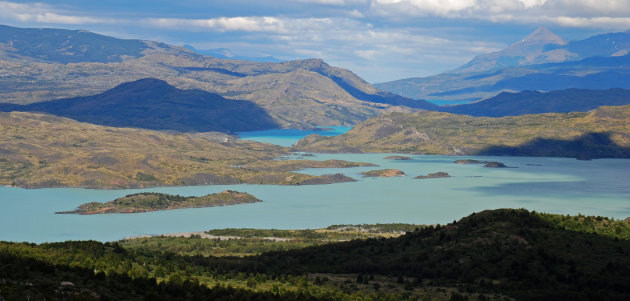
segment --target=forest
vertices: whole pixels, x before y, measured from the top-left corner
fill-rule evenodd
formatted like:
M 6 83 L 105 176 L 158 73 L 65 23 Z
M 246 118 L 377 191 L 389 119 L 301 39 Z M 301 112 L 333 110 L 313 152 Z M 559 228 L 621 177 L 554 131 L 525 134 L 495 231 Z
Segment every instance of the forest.
M 173 248 L 174 243 L 183 244 L 185 240 L 219 242 L 215 240 L 196 237 L 174 239 L 170 245 L 157 245 L 170 238 L 163 237 L 147 238 L 144 242 L 122 241 L 118 242 L 74 241 L 41 244 L 0 242 L 0 296 L 7 300 L 554 300 L 562 299 L 583 300 L 624 300 L 630 293 L 630 222 L 602 217 L 557 215 L 510 209 L 502 209 L 475 213 L 446 225 L 407 227 L 405 234 L 364 236 L 358 239 L 347 240 L 337 234 L 321 237 L 320 232 L 277 230 L 227 229 L 221 231 L 234 235 L 244 233 L 261 245 L 270 246 L 279 242 L 260 238 L 266 235 L 283 236 L 295 240 L 281 243 L 296 243 L 280 249 L 261 248 L 257 251 L 214 256 L 209 250 L 217 246 L 210 243 L 200 244 L 198 250 Z M 234 244 L 243 243 L 237 239 L 222 243 Z M 398 230 L 405 227 L 397 224 L 389 229 Z M 349 229 L 351 225 L 340 226 L 331 229 Z

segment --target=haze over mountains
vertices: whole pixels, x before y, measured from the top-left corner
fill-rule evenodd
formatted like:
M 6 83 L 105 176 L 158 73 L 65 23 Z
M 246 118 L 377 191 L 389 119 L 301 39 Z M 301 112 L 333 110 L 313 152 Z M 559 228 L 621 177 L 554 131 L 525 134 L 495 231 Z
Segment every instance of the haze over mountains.
M 145 78 L 155 78 L 163 80 L 180 89 L 198 89 L 216 93 L 228 99 L 252 101 L 266 111 L 276 124 L 283 127 L 309 127 L 319 125 L 334 125 L 353 124 L 373 116 L 390 107 L 389 102 L 416 107 L 434 107 L 430 103 L 412 100 L 379 91 L 350 71 L 340 68 L 332 67 L 318 59 L 273 63 L 264 63 L 223 59 L 197 54 L 185 48 L 149 41 L 117 39 L 88 32 L 57 29 L 29 29 L 0 26 L 0 73 L 4 75 L 0 80 L 0 98 L 3 102 L 24 104 L 63 98 L 96 95 L 123 83 Z
M 416 99 L 449 100 L 477 100 L 493 96 L 503 91 L 539 90 L 548 91 L 572 88 L 591 89 L 630 88 L 630 56 L 626 55 L 630 49 L 630 32 L 610 33 L 597 35 L 584 40 L 567 42 L 542 26 L 529 36 L 500 51 L 479 56 L 463 66 L 454 70 L 433 76 L 421 78 L 409 78 L 385 83 L 375 84 L 377 88 L 404 96 Z

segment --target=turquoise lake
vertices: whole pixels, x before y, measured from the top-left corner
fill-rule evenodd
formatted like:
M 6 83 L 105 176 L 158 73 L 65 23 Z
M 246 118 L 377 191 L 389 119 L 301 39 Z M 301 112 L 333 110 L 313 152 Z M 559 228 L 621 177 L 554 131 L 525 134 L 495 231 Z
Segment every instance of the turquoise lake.
M 380 166 L 343 169 L 312 169 L 301 171 L 312 174 L 343 173 L 358 180 L 357 182 L 326 185 L 294 186 L 262 185 L 226 185 L 183 187 L 167 187 L 131 190 L 97 190 L 72 188 L 32 189 L 0 187 L 0 240 L 37 242 L 92 239 L 103 241 L 110 241 L 136 235 L 208 230 L 217 228 L 238 227 L 291 229 L 320 228 L 335 224 L 385 223 L 399 222 L 425 224 L 447 223 L 480 210 L 500 208 L 521 208 L 554 213 L 599 215 L 625 219 L 630 213 L 630 159 L 605 159 L 586 161 L 564 158 L 489 157 L 464 157 L 503 162 L 512 168 L 493 169 L 474 165 L 458 165 L 453 162 L 461 157 L 439 156 L 410 156 L 413 160 L 401 161 L 384 159 L 390 154 L 314 154 L 313 160 L 340 159 L 359 162 L 370 162 Z M 151 191 L 185 195 L 202 195 L 227 189 L 249 192 L 262 199 L 262 203 L 207 208 L 174 210 L 136 214 L 78 215 L 55 215 L 55 211 L 72 210 L 82 203 L 94 201 L 104 202 L 132 193 Z M 392 178 L 363 178 L 358 172 L 383 168 L 395 168 L 403 170 L 408 176 Z M 293 143 L 300 138 L 259 134 L 245 139 Z M 412 179 L 413 177 L 439 171 L 447 172 L 454 177 L 435 179 Z

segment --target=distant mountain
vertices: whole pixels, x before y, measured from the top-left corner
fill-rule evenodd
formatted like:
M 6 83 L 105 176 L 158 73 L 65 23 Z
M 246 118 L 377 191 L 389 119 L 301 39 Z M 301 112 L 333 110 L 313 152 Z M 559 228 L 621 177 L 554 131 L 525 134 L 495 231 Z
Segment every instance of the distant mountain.
M 203 132 L 212 131 L 229 132 L 260 130 L 274 128 L 278 126 L 266 112 L 255 104 L 249 101 L 235 100 L 228 100 L 216 94 L 198 90 L 184 90 L 178 89 L 161 80 L 149 78 L 122 84 L 98 95 L 42 102 L 26 105 L 0 104 L 0 111 L 10 111 L 43 112 L 59 116 L 71 118 L 79 121 L 108 126 L 140 128 L 158 130 L 173 130 L 185 132 Z
M 59 63 L 96 62 L 106 63 L 111 62 L 119 62 L 124 59 L 141 57 L 143 51 L 150 48 L 144 41 L 119 39 L 80 30 L 64 30 L 44 28 L 18 28 L 0 25 L 0 59 L 7 60 L 42 61 Z
M 430 77 L 404 79 L 386 83 L 374 84 L 377 88 L 411 98 L 442 100 L 477 100 L 491 97 L 506 91 L 511 92 L 527 90 L 540 90 L 547 91 L 573 88 L 590 89 L 630 88 L 630 47 L 630 32 L 611 33 L 598 35 L 579 41 L 566 42 L 545 28 L 540 28 L 529 36 L 501 51 L 476 57 L 469 63 L 457 69 Z
M 204 55 L 212 56 L 217 58 L 238 60 L 242 60 L 258 62 L 266 62 L 279 63 L 285 61 L 276 58 L 272 56 L 256 57 L 252 57 L 240 56 L 233 54 L 230 50 L 225 48 L 209 49 L 197 49 L 190 45 L 184 45 L 184 47 L 194 52 Z
M 473 60 L 461 67 L 454 70 L 448 73 L 468 73 L 493 70 L 514 66 L 535 64 L 553 62 L 559 62 L 566 61 L 572 54 L 560 50 L 567 42 L 544 27 L 539 27 L 538 29 L 523 39 L 500 51 L 475 57 Z M 553 46 L 557 47 L 558 51 L 544 51 Z
M 422 101 L 417 101 L 380 91 L 353 73 L 345 69 L 333 67 L 318 59 L 301 60 L 278 63 L 266 63 L 219 58 L 198 54 L 188 49 L 152 41 L 124 40 L 81 31 L 54 29 L 30 29 L 1 26 L 0 31 L 0 81 L 0 102 L 23 104 L 51 100 L 93 95 L 109 90 L 120 84 L 146 78 L 155 78 L 163 80 L 180 89 L 198 89 L 218 94 L 227 99 L 252 101 L 268 113 L 279 126 L 287 128 L 306 128 L 322 125 L 343 125 L 354 124 L 389 110 L 413 110 L 408 108 L 429 108 L 435 105 Z
M 394 113 L 381 115 L 358 124 L 345 134 L 333 137 L 323 137 L 315 134 L 305 137 L 294 146 L 294 150 L 312 152 L 352 152 L 403 153 L 456 155 L 500 155 L 523 156 L 570 157 L 583 159 L 615 157 L 630 158 L 630 137 L 628 133 L 628 120 L 630 120 L 630 105 L 614 107 L 601 107 L 591 112 L 534 114 L 496 118 L 484 117 L 475 117 L 446 113 L 425 111 L 416 113 Z
M 573 112 L 584 112 L 595 109 L 601 106 L 618 106 L 630 104 L 630 90 L 620 89 L 598 90 L 570 89 L 566 90 L 553 91 L 545 93 L 536 91 L 526 91 L 515 93 L 504 92 L 494 97 L 481 101 L 468 104 L 464 104 L 445 107 L 441 107 L 438 111 L 475 116 L 499 117 L 506 116 L 517 116 L 527 114 Z

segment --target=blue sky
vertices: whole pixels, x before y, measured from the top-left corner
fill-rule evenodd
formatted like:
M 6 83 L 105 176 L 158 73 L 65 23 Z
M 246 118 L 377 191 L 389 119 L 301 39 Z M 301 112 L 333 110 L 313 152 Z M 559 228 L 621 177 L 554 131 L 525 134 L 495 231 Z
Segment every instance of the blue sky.
M 177 45 L 189 44 L 199 49 L 227 48 L 236 55 L 253 57 L 272 56 L 285 60 L 311 58 L 321 58 L 332 65 L 347 68 L 373 83 L 410 77 L 427 76 L 458 67 L 477 55 L 501 49 L 525 36 L 540 26 L 545 26 L 566 39 L 581 39 L 598 33 L 630 30 L 630 0 L 286 0 L 282 1 L 260 0 L 203 1 L 199 0 L 117 0 L 97 1 L 75 0 L 50 0 L 46 1 L 0 1 L 0 23 L 20 27 L 48 27 L 87 30 L 116 37 L 155 40 Z

